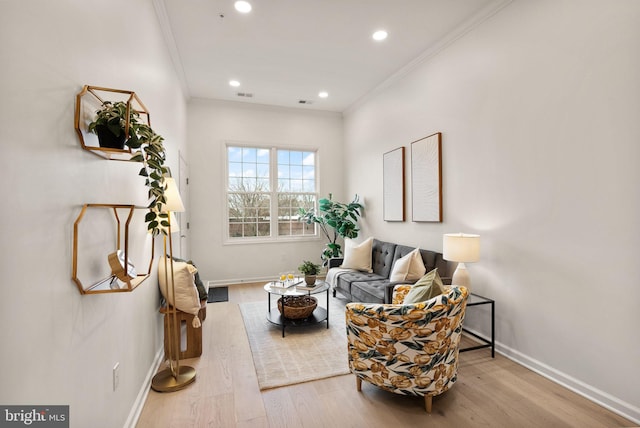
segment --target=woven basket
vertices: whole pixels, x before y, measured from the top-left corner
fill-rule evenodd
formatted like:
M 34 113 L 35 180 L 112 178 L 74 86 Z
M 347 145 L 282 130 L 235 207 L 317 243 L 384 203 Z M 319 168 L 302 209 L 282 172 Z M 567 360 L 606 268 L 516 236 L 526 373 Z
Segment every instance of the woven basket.
M 304 295 L 306 296 L 285 296 L 284 313 L 283 312 L 282 297 L 277 302 L 279 311 L 285 318 L 292 319 L 304 319 L 310 316 L 317 306 L 317 299 L 312 296 Z

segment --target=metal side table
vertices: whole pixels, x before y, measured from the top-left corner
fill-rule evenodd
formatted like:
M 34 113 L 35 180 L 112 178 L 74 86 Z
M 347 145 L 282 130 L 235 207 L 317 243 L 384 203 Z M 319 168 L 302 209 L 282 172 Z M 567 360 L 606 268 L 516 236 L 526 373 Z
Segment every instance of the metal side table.
M 483 344 L 459 349 L 459 352 L 463 352 L 486 348 L 491 348 L 491 357 L 495 359 L 495 301 L 491 299 L 472 293 L 470 293 L 466 305 L 468 311 L 469 307 L 484 305 L 490 305 L 491 309 L 491 340 L 487 340 L 486 338 L 482 337 L 475 333 L 468 330 L 463 326 L 462 331 L 472 336 L 481 342 Z

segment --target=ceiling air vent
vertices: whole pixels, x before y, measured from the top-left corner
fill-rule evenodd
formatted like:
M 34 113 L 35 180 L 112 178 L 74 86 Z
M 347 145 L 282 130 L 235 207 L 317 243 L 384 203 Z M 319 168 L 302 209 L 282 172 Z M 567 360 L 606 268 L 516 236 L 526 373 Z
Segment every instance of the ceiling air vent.
M 240 97 L 252 98 L 253 96 L 253 94 L 252 93 L 238 92 L 237 91 L 237 96 Z
M 298 103 L 301 104 L 311 104 L 314 102 L 310 100 L 299 100 Z

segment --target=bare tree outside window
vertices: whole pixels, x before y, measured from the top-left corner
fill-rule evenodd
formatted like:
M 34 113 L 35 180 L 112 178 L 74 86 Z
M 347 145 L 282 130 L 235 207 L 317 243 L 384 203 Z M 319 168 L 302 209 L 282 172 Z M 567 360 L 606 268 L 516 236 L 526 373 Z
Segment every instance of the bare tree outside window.
M 262 191 L 259 186 L 253 191 L 248 191 L 243 184 L 239 184 L 228 192 L 228 203 L 229 237 L 245 237 L 270 236 L 270 194 Z
M 227 201 L 228 237 L 232 239 L 251 238 L 305 237 L 317 236 L 316 225 L 299 222 L 300 208 L 310 210 L 315 208 L 317 200 L 316 183 L 316 153 L 312 151 L 303 151 L 227 146 Z M 277 171 L 275 178 L 271 171 Z

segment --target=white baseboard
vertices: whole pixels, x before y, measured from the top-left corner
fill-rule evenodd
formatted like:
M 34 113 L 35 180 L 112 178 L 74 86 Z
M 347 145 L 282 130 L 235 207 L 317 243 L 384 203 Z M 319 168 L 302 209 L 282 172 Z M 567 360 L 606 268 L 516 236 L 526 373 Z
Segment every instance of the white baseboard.
M 147 398 L 151 385 L 152 380 L 158 368 L 164 360 L 164 349 L 162 345 L 156 354 L 156 355 L 144 381 L 124 425 L 124 428 L 135 428 Z
M 635 406 L 570 376 L 543 363 L 527 356 L 496 341 L 496 352 L 513 361 L 568 389 L 601 406 L 629 420 L 640 426 L 640 408 Z M 466 327 L 470 331 L 488 340 L 486 336 Z

